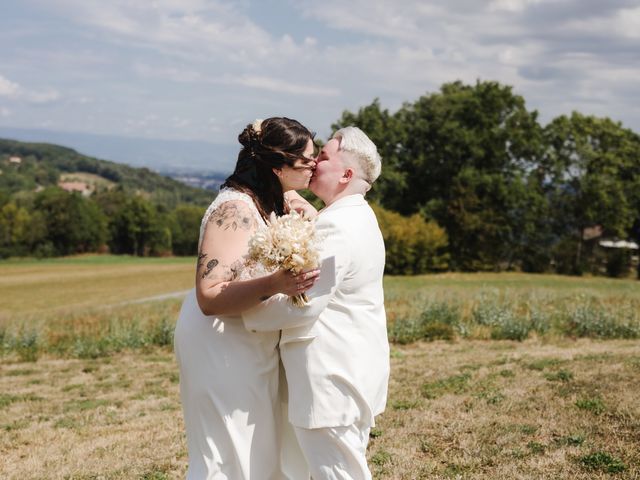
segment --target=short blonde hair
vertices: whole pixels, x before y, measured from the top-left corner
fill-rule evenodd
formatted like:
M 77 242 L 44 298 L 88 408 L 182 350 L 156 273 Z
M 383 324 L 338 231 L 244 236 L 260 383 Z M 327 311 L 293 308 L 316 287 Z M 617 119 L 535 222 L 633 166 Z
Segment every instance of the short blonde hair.
M 332 138 L 339 140 L 339 150 L 351 154 L 357 162 L 365 181 L 371 185 L 379 176 L 381 172 L 381 158 L 375 145 L 363 131 L 357 127 L 351 126 L 340 129 L 333 134 Z

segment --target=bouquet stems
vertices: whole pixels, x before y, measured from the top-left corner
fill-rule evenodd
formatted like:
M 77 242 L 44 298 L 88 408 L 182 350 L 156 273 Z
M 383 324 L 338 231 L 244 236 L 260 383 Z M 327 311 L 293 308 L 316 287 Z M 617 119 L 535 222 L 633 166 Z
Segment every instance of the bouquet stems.
M 298 294 L 294 296 L 289 296 L 289 300 L 294 306 L 301 307 L 305 306 L 308 302 L 309 301 L 308 297 L 305 292 L 301 294 Z

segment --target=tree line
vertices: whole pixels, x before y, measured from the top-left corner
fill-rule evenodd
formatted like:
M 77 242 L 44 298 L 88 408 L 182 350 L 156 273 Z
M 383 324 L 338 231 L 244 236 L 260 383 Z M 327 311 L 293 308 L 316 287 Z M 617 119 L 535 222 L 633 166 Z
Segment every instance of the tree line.
M 383 158 L 383 173 L 368 196 L 384 208 L 440 226 L 446 232 L 447 244 L 443 253 L 449 269 L 470 271 L 519 269 L 530 272 L 556 272 L 565 274 L 600 273 L 604 269 L 612 276 L 626 274 L 632 250 L 599 248 L 600 239 L 629 239 L 640 243 L 640 136 L 617 122 L 575 112 L 555 118 L 546 125 L 541 125 L 536 111 L 527 109 L 524 98 L 513 93 L 512 87 L 489 81 L 478 81 L 474 86 L 460 82 L 446 83 L 438 92 L 426 95 L 411 103 L 405 103 L 394 114 L 382 108 L 377 100 L 355 112 L 345 111 L 333 129 L 355 124 L 363 129 L 378 146 Z
M 132 193 L 122 188 L 100 191 L 88 198 L 74 192 L 70 193 L 58 187 L 49 187 L 33 195 L 24 195 L 14 198 L 0 196 L 0 258 L 15 256 L 27 256 L 48 257 L 93 252 L 107 252 L 143 256 L 196 255 L 200 223 L 205 208 L 196 205 L 182 204 L 172 208 L 151 201 L 143 195 Z

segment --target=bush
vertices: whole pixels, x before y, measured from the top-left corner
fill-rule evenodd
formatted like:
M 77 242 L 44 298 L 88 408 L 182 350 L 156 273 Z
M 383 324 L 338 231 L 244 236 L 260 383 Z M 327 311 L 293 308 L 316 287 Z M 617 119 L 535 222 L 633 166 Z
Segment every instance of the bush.
M 572 310 L 565 313 L 565 319 L 563 327 L 565 334 L 576 337 L 585 337 L 609 339 L 614 338 L 627 338 L 629 339 L 640 338 L 640 320 L 637 314 L 633 309 L 617 308 L 613 311 L 607 310 L 600 304 L 594 300 L 581 302 Z
M 498 325 L 504 322 L 506 316 L 510 314 L 509 310 L 499 303 L 497 297 L 491 293 L 482 292 L 472 311 L 472 316 L 475 323 L 485 326 L 493 326 Z
M 23 331 L 15 340 L 15 349 L 21 361 L 36 362 L 39 356 L 38 333 L 35 331 Z
M 493 325 L 491 332 L 491 339 L 499 339 L 523 341 L 527 338 L 532 328 L 531 323 L 526 318 L 518 317 L 509 311 L 505 310 L 497 323 Z
M 533 324 L 531 320 L 523 316 L 515 314 L 512 309 L 498 302 L 495 296 L 487 294 L 482 294 L 479 301 L 474 307 L 472 313 L 473 320 L 480 325 L 491 327 L 491 339 L 497 339 L 514 340 L 521 341 L 526 339 L 533 328 Z
M 432 220 L 428 222 L 419 214 L 415 214 L 410 217 L 404 217 L 398 213 L 387 210 L 374 204 L 373 209 L 376 214 L 384 240 L 386 249 L 386 257 L 385 274 L 418 274 L 433 271 L 440 271 L 448 268 L 448 255 L 445 251 L 448 244 L 446 232 Z
M 72 356 L 76 358 L 87 359 L 93 359 L 110 356 L 113 352 L 109 340 L 105 338 L 98 338 L 82 337 L 76 339 L 71 352 Z
M 418 319 L 400 319 L 396 320 L 389 330 L 389 337 L 392 342 L 404 344 L 422 339 L 427 340 L 434 340 L 438 339 L 451 340 L 455 338 L 456 334 L 462 332 L 460 312 L 458 307 L 444 302 L 433 302 L 426 305 L 422 313 Z
M 0 356 L 5 354 L 6 351 L 10 350 L 11 346 L 11 338 L 6 327 L 1 325 L 0 326 Z
M 151 331 L 150 337 L 150 341 L 153 345 L 162 346 L 169 346 L 173 344 L 175 326 L 166 318 L 168 317 L 163 317 L 159 323 L 155 324 Z
M 388 329 L 389 340 L 394 343 L 405 344 L 414 342 L 422 338 L 422 327 L 420 321 L 415 319 L 398 318 Z
M 598 451 L 578 458 L 583 467 L 589 470 L 600 470 L 609 473 L 617 473 L 625 471 L 627 467 L 621 460 L 612 456 L 606 452 Z
M 451 340 L 455 337 L 456 333 L 462 333 L 460 310 L 458 306 L 450 304 L 446 302 L 433 302 L 426 306 L 420 318 L 423 330 L 422 336 L 426 339 L 440 339 Z
M 553 315 L 548 312 L 543 310 L 536 306 L 530 306 L 530 323 L 531 329 L 539 334 L 543 335 L 547 333 L 551 328 L 553 320 Z

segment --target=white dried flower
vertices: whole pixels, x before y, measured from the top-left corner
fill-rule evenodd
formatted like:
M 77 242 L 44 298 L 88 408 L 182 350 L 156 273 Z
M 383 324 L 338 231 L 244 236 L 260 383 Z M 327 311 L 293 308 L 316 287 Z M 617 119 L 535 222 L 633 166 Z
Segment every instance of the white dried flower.
M 315 230 L 314 221 L 306 219 L 294 210 L 289 214 L 277 217 L 273 212 L 266 226 L 258 230 L 249 241 L 249 250 L 248 255 L 250 260 L 261 263 L 268 269 L 272 270 L 282 268 L 298 274 L 305 270 L 315 268 L 319 265 L 318 237 Z M 294 304 L 300 306 L 306 304 L 306 295 L 302 294 L 291 298 Z
M 253 122 L 252 126 L 253 130 L 257 133 L 259 133 L 261 132 L 263 119 L 257 119 Z

